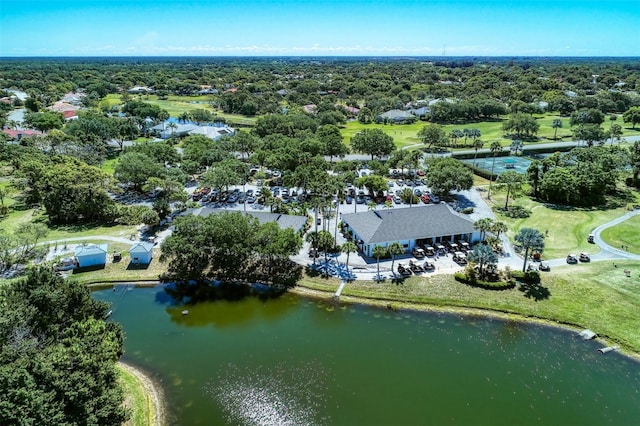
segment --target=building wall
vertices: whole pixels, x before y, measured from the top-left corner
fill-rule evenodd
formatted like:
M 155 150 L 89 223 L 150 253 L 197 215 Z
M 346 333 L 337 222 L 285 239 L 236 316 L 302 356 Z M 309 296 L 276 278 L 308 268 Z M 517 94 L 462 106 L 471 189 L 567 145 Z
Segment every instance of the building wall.
M 131 261 L 133 263 L 147 264 L 151 262 L 152 258 L 152 254 L 153 253 L 149 252 L 137 251 L 139 252 L 130 253 Z
M 99 265 L 106 265 L 106 253 L 95 253 L 97 254 L 86 255 L 77 257 L 78 261 L 79 267 L 85 267 Z

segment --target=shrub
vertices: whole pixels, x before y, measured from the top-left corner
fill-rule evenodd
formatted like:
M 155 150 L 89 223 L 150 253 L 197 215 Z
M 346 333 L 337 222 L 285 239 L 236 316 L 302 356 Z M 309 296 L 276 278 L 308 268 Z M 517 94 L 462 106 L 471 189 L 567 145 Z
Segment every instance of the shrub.
M 499 213 L 507 217 L 512 218 L 527 218 L 531 215 L 531 211 L 521 206 L 510 206 L 508 210 L 505 210 L 501 208 L 496 209 Z
M 540 273 L 534 270 L 532 271 L 527 271 L 523 272 L 518 270 L 511 270 L 510 273 L 510 277 L 518 281 L 526 283 L 540 283 Z
M 475 275 L 469 278 L 466 273 L 458 272 L 454 274 L 455 279 L 460 282 L 473 287 L 476 287 L 488 290 L 504 290 L 511 289 L 515 287 L 515 281 L 512 280 L 508 281 L 504 281 L 490 282 L 478 280 L 475 279 Z
M 474 208 L 472 207 L 467 207 L 463 209 L 462 208 L 461 213 L 466 214 L 472 214 L 474 212 Z

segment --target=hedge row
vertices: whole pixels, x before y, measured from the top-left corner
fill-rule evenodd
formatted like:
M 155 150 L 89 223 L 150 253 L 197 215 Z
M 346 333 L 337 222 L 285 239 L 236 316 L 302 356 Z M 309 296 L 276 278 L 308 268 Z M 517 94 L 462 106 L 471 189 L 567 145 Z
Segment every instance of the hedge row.
M 508 281 L 503 281 L 491 282 L 479 280 L 469 280 L 466 274 L 459 272 L 455 272 L 454 276 L 456 280 L 469 286 L 481 288 L 489 290 L 505 290 L 514 288 L 516 284 L 514 280 Z

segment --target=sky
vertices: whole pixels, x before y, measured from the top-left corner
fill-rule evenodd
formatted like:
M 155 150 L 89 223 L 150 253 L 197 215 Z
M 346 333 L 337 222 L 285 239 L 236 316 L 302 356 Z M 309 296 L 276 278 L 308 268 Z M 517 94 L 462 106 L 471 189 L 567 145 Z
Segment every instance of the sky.
M 640 56 L 640 0 L 540 0 L 536 1 L 476 0 L 341 0 L 189 0 L 0 0 L 0 57 L 47 56 Z

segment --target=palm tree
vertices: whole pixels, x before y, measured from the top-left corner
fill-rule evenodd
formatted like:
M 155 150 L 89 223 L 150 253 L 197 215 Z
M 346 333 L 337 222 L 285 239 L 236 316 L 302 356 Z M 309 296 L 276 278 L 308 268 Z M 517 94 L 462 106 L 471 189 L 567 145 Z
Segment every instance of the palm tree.
M 328 265 L 328 251 L 333 248 L 333 237 L 330 232 L 322 230 L 318 234 L 318 249 L 324 252 L 325 261 L 325 265 L 329 266 Z M 325 267 L 325 273 L 328 278 L 328 267 Z
M 457 140 L 465 135 L 463 133 L 462 131 L 458 129 L 455 129 L 451 131 L 449 137 L 453 140 L 453 144 L 456 148 L 457 146 Z
M 489 230 L 489 231 L 495 233 L 497 238 L 499 238 L 501 234 L 506 232 L 508 231 L 508 227 L 506 223 L 500 221 L 497 221 L 493 222 Z
M 498 261 L 498 256 L 489 245 L 479 244 L 474 247 L 474 248 L 468 255 L 469 261 L 475 262 L 479 267 L 479 274 L 482 278 L 484 275 L 484 265 L 496 264 Z
M 473 225 L 474 229 L 479 230 L 481 234 L 480 237 L 480 241 L 484 240 L 486 236 L 486 232 L 491 230 L 492 227 L 494 222 L 491 218 L 484 218 L 477 220 Z
M 367 205 L 369 211 L 376 210 L 377 206 L 376 202 L 374 201 L 370 201 Z
M 502 152 L 503 149 L 501 145 L 498 141 L 495 141 L 491 143 L 490 150 L 493 156 L 492 167 L 490 179 L 490 184 L 488 193 L 488 197 L 490 200 L 491 191 L 491 187 L 493 179 L 494 174 L 495 162 L 496 157 L 498 153 Z
M 481 140 L 477 139 L 474 139 L 473 146 L 475 151 L 474 158 L 473 166 L 475 167 L 476 165 L 476 161 L 478 149 L 482 148 L 484 144 Z
M 175 135 L 175 131 L 178 127 L 176 123 L 172 122 L 171 121 L 168 125 L 168 126 L 171 130 L 171 136 L 173 137 Z
M 558 139 L 557 138 L 557 132 L 558 128 L 562 128 L 563 125 L 562 120 L 558 119 L 554 119 L 552 123 L 552 127 L 554 130 L 554 140 Z
M 315 265 L 316 261 L 318 244 L 319 240 L 319 233 L 316 231 L 312 231 L 307 234 L 305 238 L 307 242 L 310 242 L 313 249 L 314 254 L 313 257 L 313 264 Z
M 518 172 L 512 171 L 507 171 L 502 173 L 498 179 L 498 182 L 506 189 L 507 193 L 505 203 L 504 210 L 508 210 L 508 203 L 510 195 L 511 195 L 515 198 L 518 193 L 522 188 L 522 185 L 524 180 L 524 176 Z
M 541 251 L 540 252 L 544 249 L 544 235 L 539 231 L 535 229 L 531 228 L 523 228 L 515 235 L 514 240 L 521 244 L 525 251 L 524 255 L 523 272 L 526 270 L 527 261 L 530 249 Z
M 519 151 L 521 155 L 524 149 L 524 143 L 520 140 L 513 140 L 511 146 L 510 145 L 510 150 L 513 155 L 517 155 Z
M 380 278 L 380 259 L 381 257 L 385 257 L 387 254 L 387 248 L 382 246 L 376 245 L 373 249 L 372 253 L 375 258 L 376 258 L 377 262 L 377 277 Z
M 357 246 L 351 241 L 347 241 L 342 245 L 341 250 L 342 252 L 347 254 L 347 259 L 345 264 L 347 272 L 347 275 L 349 272 L 349 259 L 350 253 L 356 252 L 357 250 Z
M 404 253 L 405 249 L 403 245 L 398 242 L 393 242 L 395 243 L 390 244 L 387 249 L 392 258 L 392 274 L 395 274 L 394 269 L 395 257 Z

